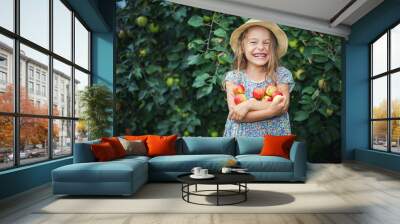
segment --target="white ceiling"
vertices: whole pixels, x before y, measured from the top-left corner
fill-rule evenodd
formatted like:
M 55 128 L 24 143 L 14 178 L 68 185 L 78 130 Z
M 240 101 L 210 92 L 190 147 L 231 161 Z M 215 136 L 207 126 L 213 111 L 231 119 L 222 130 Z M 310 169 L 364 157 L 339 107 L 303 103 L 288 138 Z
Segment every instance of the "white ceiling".
M 350 27 L 363 16 L 384 1 L 382 0 L 247 0 L 249 1 L 241 0 L 169 0 L 169 1 L 181 4 L 205 9 L 243 17 L 274 21 L 279 24 L 330 34 L 340 36 L 347 38 L 351 31 Z M 343 8 L 347 8 L 340 13 L 339 13 Z

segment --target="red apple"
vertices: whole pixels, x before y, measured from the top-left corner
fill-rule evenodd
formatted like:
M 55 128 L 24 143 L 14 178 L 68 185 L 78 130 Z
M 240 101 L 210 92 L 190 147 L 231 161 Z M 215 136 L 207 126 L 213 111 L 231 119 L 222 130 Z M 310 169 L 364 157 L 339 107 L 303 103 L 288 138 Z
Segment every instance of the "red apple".
M 274 96 L 272 101 L 277 102 L 275 101 L 280 102 L 283 98 L 283 96 L 281 95 L 276 95 Z
M 274 97 L 278 95 L 283 96 L 283 94 L 279 91 L 277 90 L 273 92 L 271 96 L 274 98 Z
M 265 95 L 263 98 L 263 100 L 267 101 L 271 102 L 269 101 L 272 101 L 273 98 L 271 96 Z
M 246 101 L 247 99 L 245 95 L 243 94 L 239 94 L 234 97 L 234 101 L 236 105 L 241 103 L 242 102 Z
M 269 96 L 273 96 L 272 95 L 276 90 L 277 92 L 277 87 L 275 85 L 269 84 L 271 85 L 268 85 L 266 89 L 265 94 Z
M 234 89 L 233 90 L 233 91 L 235 95 L 239 94 L 243 94 L 245 93 L 245 89 L 243 85 L 241 84 L 237 85 L 236 85 Z
M 261 100 L 263 97 L 265 93 L 265 89 L 263 88 L 255 88 L 253 91 L 253 97 L 258 100 Z

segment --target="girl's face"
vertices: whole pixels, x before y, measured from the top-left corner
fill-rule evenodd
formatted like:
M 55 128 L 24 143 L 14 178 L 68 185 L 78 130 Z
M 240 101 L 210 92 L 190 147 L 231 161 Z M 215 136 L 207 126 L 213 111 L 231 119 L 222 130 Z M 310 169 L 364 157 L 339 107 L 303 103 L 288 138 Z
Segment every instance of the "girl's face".
M 263 27 L 257 26 L 249 28 L 245 37 L 243 40 L 243 48 L 245 56 L 248 62 L 258 66 L 264 66 L 268 62 L 270 57 L 272 37 L 271 36 L 271 32 Z

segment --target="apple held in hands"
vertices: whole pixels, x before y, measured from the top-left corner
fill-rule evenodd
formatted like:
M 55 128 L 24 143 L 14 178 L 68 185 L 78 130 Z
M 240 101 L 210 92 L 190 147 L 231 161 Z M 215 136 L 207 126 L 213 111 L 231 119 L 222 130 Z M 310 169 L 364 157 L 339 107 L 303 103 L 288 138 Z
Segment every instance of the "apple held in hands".
M 273 99 L 271 96 L 266 95 L 263 97 L 264 102 L 265 101 L 271 102 Z
M 265 89 L 263 88 L 255 88 L 253 91 L 253 97 L 258 100 L 260 100 L 264 97 L 265 91 Z
M 243 94 L 245 93 L 245 89 L 243 85 L 241 84 L 237 85 L 236 85 L 234 89 L 233 90 L 233 91 L 235 95 L 239 94 Z
M 273 93 L 277 91 L 277 87 L 275 85 L 269 84 L 271 85 L 268 85 L 266 89 L 265 94 L 269 96 L 272 96 Z
M 234 97 L 234 101 L 236 105 L 241 103 L 242 102 L 246 101 L 247 99 L 245 95 L 243 94 L 238 94 Z

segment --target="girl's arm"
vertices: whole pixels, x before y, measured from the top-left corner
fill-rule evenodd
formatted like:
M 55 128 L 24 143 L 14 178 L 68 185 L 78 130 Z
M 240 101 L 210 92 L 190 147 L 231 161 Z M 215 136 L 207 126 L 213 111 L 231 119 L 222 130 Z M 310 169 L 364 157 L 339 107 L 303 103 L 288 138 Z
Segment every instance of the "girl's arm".
M 235 84 L 230 81 L 226 81 L 225 84 L 226 91 L 227 95 L 227 101 L 229 112 L 232 110 L 235 105 L 234 100 L 234 94 L 233 90 L 235 86 Z
M 289 88 L 288 84 L 278 84 L 277 87 L 280 92 L 284 95 L 284 100 L 280 102 L 277 105 L 273 105 L 271 108 L 271 103 L 267 104 L 267 106 L 265 102 L 257 101 L 254 98 L 253 100 L 257 102 L 251 103 L 250 102 L 249 108 L 257 109 L 259 109 L 254 111 L 250 111 L 241 119 L 237 119 L 237 121 L 244 122 L 252 122 L 259 121 L 271 118 L 277 116 L 278 116 L 288 111 L 289 104 L 290 98 Z

